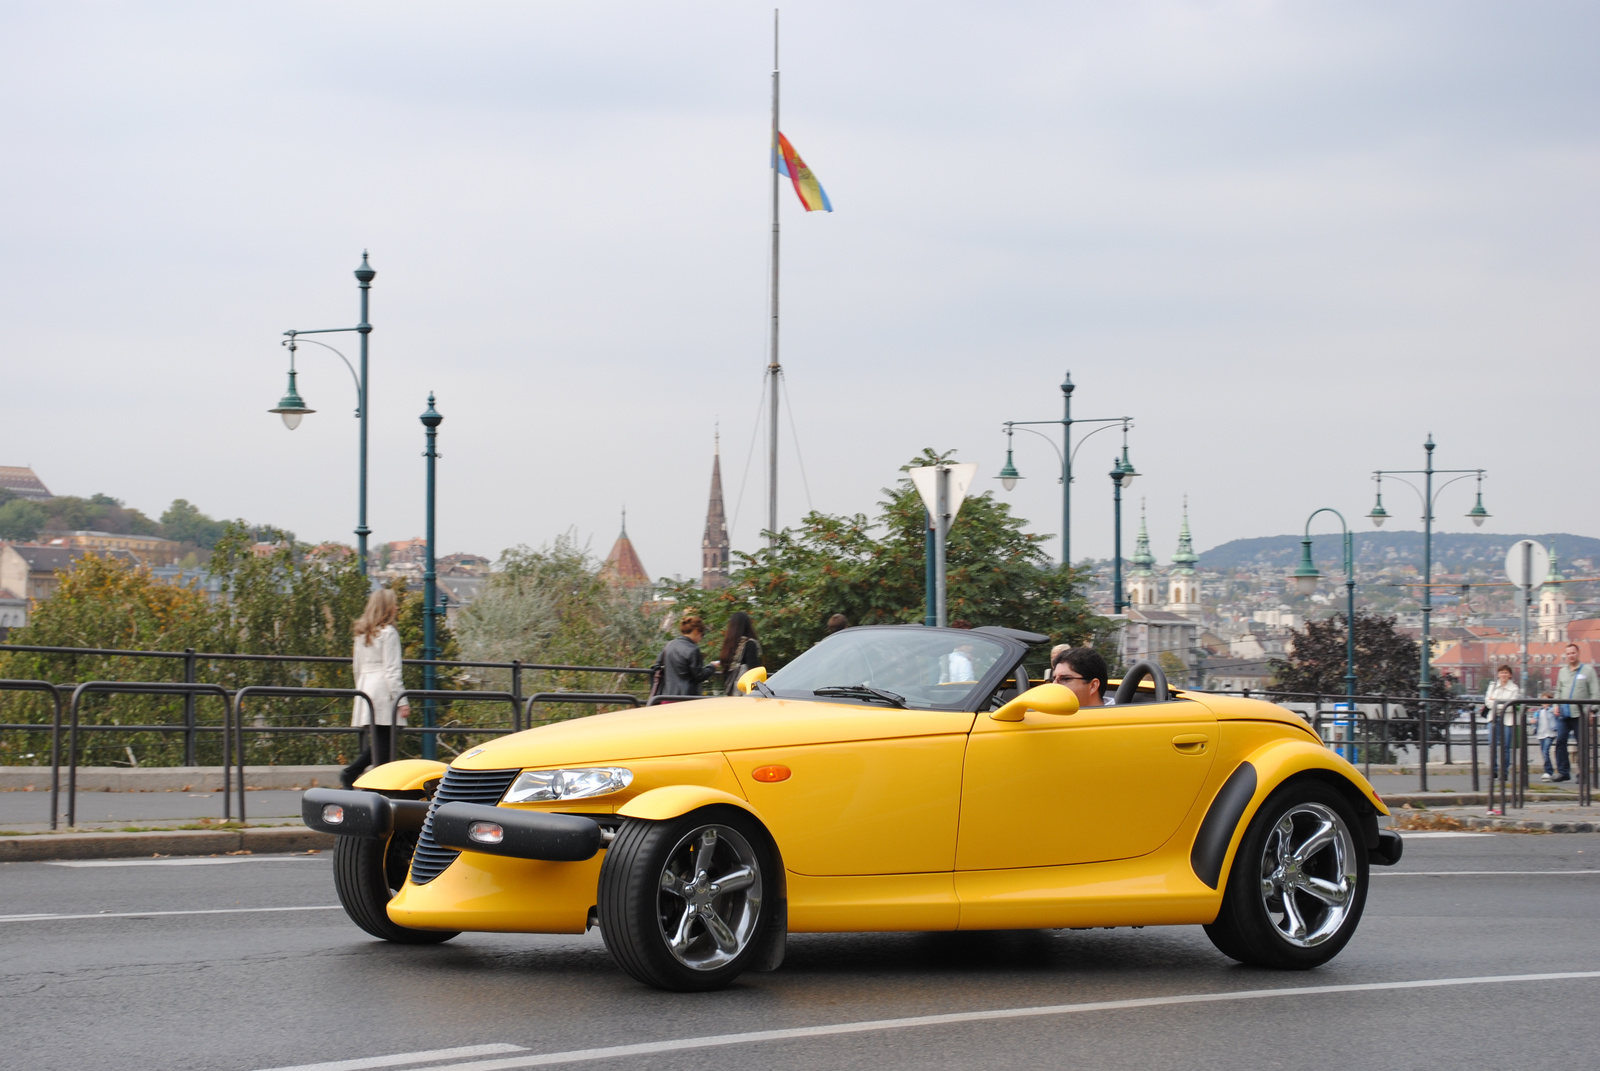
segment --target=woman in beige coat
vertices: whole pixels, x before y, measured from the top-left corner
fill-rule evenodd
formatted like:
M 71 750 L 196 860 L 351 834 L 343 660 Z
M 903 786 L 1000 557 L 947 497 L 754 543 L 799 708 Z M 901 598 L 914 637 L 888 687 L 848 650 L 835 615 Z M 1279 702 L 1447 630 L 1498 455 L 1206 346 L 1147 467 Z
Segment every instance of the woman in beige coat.
M 398 614 L 398 602 L 392 589 L 382 588 L 372 593 L 354 628 L 353 671 L 355 688 L 364 692 L 372 701 L 371 708 L 360 698 L 354 699 L 351 726 L 364 727 L 376 723 L 371 733 L 361 735 L 362 750 L 351 765 L 344 769 L 340 779 L 347 789 L 369 764 L 383 764 L 391 753 L 393 724 L 406 724 L 410 709 L 404 702 L 396 708 L 395 700 L 404 691 L 401 641 L 395 625 Z M 377 756 L 373 756 L 372 743 L 376 736 Z

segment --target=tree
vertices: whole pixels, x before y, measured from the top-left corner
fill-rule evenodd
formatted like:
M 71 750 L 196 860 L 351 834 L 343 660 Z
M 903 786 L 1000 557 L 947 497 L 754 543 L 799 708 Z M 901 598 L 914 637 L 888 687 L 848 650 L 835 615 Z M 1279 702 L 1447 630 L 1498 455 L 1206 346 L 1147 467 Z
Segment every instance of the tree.
M 1420 644 L 1396 631 L 1396 617 L 1357 612 L 1355 622 L 1355 668 L 1359 693 L 1417 697 Z M 1292 652 L 1288 658 L 1271 661 L 1275 675 L 1274 692 L 1342 694 L 1345 690 L 1347 619 L 1338 613 L 1322 621 L 1308 621 L 1304 629 L 1292 633 Z M 1449 680 L 1432 675 L 1433 695 L 1445 695 Z
M 227 531 L 227 522 L 213 520 L 187 501 L 181 498 L 174 500 L 161 517 L 164 538 L 193 544 L 207 551 L 215 546 Z
M 0 506 L 0 539 L 19 542 L 31 542 L 36 539 L 48 521 L 48 514 L 42 506 L 30 500 L 13 497 Z
M 537 550 L 522 546 L 505 551 L 484 589 L 458 616 L 460 643 L 468 659 L 478 661 L 521 661 L 537 664 L 634 666 L 651 662 L 664 639 L 659 622 L 638 593 L 609 583 L 596 559 L 569 532 Z M 637 676 L 531 672 L 524 676 L 524 692 L 547 690 L 618 691 L 640 690 L 644 682 Z M 548 717 L 566 717 L 586 709 L 570 707 L 551 707 Z M 509 688 L 508 674 L 497 670 L 489 675 L 497 688 Z
M 747 610 L 756 621 L 767 669 L 777 669 L 822 638 L 829 615 L 842 612 L 854 625 L 922 622 L 925 615 L 925 511 L 909 476 L 884 491 L 876 518 L 809 513 L 797 529 L 784 529 L 764 550 L 735 556 L 741 562 L 724 588 L 706 592 L 686 584 L 667 586 L 680 607 L 701 612 L 713 640 L 734 610 Z M 1086 578 L 1082 570 L 1055 568 L 1041 546 L 1048 536 L 1023 533 L 1024 521 L 986 493 L 966 499 L 947 540 L 947 604 L 952 624 L 1009 626 L 1048 634 L 1054 642 L 1104 645 L 1110 636 L 1109 622 L 1093 613 L 1082 594 Z M 925 450 L 901 470 L 948 461 L 951 455 Z

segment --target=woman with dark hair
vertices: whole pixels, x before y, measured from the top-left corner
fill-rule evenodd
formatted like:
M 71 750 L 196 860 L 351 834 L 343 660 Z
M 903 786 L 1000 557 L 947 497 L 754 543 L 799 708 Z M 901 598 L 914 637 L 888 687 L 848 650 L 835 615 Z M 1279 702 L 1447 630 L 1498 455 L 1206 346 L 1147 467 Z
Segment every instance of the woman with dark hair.
M 726 629 L 719 660 L 724 669 L 724 680 L 725 694 L 732 695 L 737 694 L 737 683 L 741 676 L 753 668 L 763 665 L 759 644 L 751 618 L 746 612 L 736 611 L 730 616 Z

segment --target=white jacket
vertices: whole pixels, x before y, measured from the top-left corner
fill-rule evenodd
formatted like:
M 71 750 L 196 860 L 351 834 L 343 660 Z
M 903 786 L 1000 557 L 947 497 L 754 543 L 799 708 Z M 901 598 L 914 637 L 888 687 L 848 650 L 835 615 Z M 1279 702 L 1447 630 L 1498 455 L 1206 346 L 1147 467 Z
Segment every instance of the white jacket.
M 1515 681 L 1508 682 L 1502 685 L 1497 679 L 1487 687 L 1484 699 L 1484 703 L 1489 709 L 1492 718 L 1497 703 L 1504 703 L 1520 699 L 1520 689 Z M 1502 711 L 1504 725 L 1514 725 L 1514 708 Z
M 390 625 L 380 630 L 369 645 L 360 636 L 354 640 L 353 663 L 354 688 L 365 692 L 371 698 L 377 723 L 381 725 L 394 725 L 394 702 L 404 689 L 402 673 L 402 651 L 400 638 L 394 626 Z M 352 726 L 365 726 L 371 721 L 366 703 L 357 697 L 353 701 Z

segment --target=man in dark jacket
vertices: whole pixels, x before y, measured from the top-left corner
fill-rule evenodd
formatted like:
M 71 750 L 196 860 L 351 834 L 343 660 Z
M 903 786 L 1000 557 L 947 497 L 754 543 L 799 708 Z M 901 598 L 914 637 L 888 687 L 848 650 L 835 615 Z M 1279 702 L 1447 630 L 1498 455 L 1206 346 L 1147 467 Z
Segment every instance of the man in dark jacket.
M 704 663 L 700 644 L 704 636 L 704 623 L 700 617 L 686 614 L 679 623 L 680 635 L 669 642 L 662 654 L 663 680 L 662 695 L 698 696 L 702 694 L 702 684 L 720 669 L 720 662 Z

